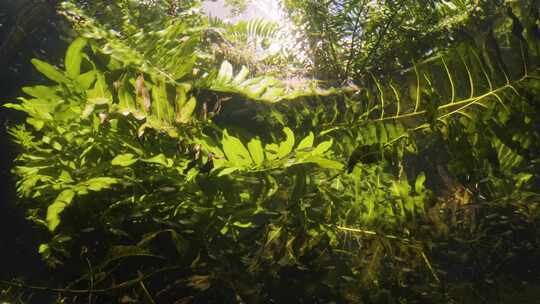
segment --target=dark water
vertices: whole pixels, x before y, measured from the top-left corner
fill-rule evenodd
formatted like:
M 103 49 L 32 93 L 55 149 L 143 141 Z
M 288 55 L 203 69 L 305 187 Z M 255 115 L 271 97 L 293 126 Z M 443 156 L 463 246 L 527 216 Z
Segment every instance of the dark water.
M 20 0 L 15 1 L 3 0 L 0 3 L 0 42 L 2 55 L 0 59 L 0 105 L 13 101 L 16 97 L 21 95 L 20 88 L 25 85 L 41 81 L 40 77 L 30 63 L 31 58 L 47 58 L 47 60 L 59 61 L 62 57 L 67 44 L 62 40 L 55 24 L 61 20 L 51 11 L 43 11 L 43 19 L 37 21 L 22 37 L 12 38 L 18 26 L 21 12 L 26 5 L 35 5 L 32 1 Z M 7 126 L 23 121 L 23 117 L 17 112 L 2 108 L 0 112 L 0 254 L 0 279 L 9 279 L 20 276 L 37 277 L 45 276 L 47 272 L 37 253 L 37 240 L 34 228 L 25 218 L 22 202 L 17 201 L 15 182 L 14 177 L 10 171 L 17 153 L 17 148 L 11 141 L 7 133 Z M 8 41 L 17 41 L 12 46 Z

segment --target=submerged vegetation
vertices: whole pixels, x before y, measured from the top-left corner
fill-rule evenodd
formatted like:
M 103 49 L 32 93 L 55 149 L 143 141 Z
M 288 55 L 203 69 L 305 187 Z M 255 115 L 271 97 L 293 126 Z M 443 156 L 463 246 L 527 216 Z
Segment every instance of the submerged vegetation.
M 20 149 L 13 171 L 18 180 L 17 189 L 28 218 L 44 236 L 36 249 L 55 275 L 49 282 L 28 282 L 23 279 L 0 282 L 0 298 L 14 299 L 42 293 L 52 303 L 483 303 L 495 303 L 525 283 L 538 284 L 540 197 L 540 14 L 537 1 L 421 0 L 386 1 L 348 0 L 326 1 L 288 0 L 283 3 L 297 29 L 298 44 L 270 52 L 271 46 L 283 39 L 280 25 L 259 19 L 233 24 L 205 17 L 196 9 L 199 1 L 153 1 L 149 3 L 122 0 L 99 10 L 99 3 L 63 2 L 57 9 L 72 25 L 74 38 L 60 67 L 35 58 L 32 63 L 48 80 L 39 85 L 23 87 L 24 96 L 4 106 L 26 113 L 26 123 L 9 127 L 9 133 Z

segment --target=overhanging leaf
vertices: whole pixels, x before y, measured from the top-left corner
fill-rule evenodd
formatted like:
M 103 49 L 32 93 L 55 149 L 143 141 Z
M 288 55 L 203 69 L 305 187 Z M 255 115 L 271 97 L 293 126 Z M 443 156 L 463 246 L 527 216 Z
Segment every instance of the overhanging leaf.
M 38 59 L 33 59 L 31 60 L 32 64 L 36 67 L 36 69 L 48 78 L 56 82 L 61 84 L 64 83 L 69 83 L 70 81 L 66 76 L 55 67 L 45 62 Z
M 73 79 L 80 75 L 80 69 L 83 56 L 82 55 L 82 50 L 86 45 L 88 41 L 84 38 L 80 37 L 75 39 L 69 47 L 66 53 L 65 60 L 66 74 Z
M 53 203 L 47 208 L 47 212 L 46 219 L 48 227 L 50 231 L 54 231 L 60 223 L 60 219 L 59 214 L 69 205 L 70 205 L 75 195 L 75 191 L 68 189 L 61 192 L 57 197 Z

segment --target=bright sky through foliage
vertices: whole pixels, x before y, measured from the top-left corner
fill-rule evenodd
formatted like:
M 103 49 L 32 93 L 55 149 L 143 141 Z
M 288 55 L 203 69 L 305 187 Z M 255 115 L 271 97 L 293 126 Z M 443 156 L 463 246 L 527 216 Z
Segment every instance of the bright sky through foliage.
M 281 27 L 279 38 L 272 42 L 268 51 L 272 53 L 287 49 L 288 50 L 295 50 L 296 55 L 303 57 L 304 55 L 297 51 L 296 40 L 297 38 L 294 33 L 294 27 L 292 23 L 287 17 L 285 12 L 282 8 L 281 0 L 246 0 L 247 6 L 246 10 L 235 16 L 231 13 L 231 9 L 226 4 L 224 0 L 218 0 L 216 1 L 205 1 L 202 6 L 204 13 L 210 16 L 218 17 L 218 18 L 235 23 L 239 21 L 260 18 L 278 23 Z
M 248 20 L 254 18 L 261 18 L 278 22 L 283 21 L 284 13 L 280 7 L 279 0 L 247 0 L 247 6 L 246 10 L 237 16 L 231 16 L 231 10 L 226 5 L 223 0 L 219 0 L 217 1 L 205 1 L 203 4 L 203 9 L 206 14 L 217 17 L 227 21 L 236 22 L 242 20 Z

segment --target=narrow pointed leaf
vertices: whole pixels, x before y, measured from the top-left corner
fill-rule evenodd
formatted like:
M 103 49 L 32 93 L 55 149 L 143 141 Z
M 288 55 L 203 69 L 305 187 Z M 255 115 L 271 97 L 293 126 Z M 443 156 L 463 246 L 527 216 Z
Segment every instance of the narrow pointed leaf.
M 86 46 L 87 40 L 81 37 L 76 39 L 75 39 L 69 47 L 66 53 L 65 61 L 66 73 L 70 78 L 74 79 L 80 75 L 81 62 L 83 57 L 82 53 L 82 49 Z

